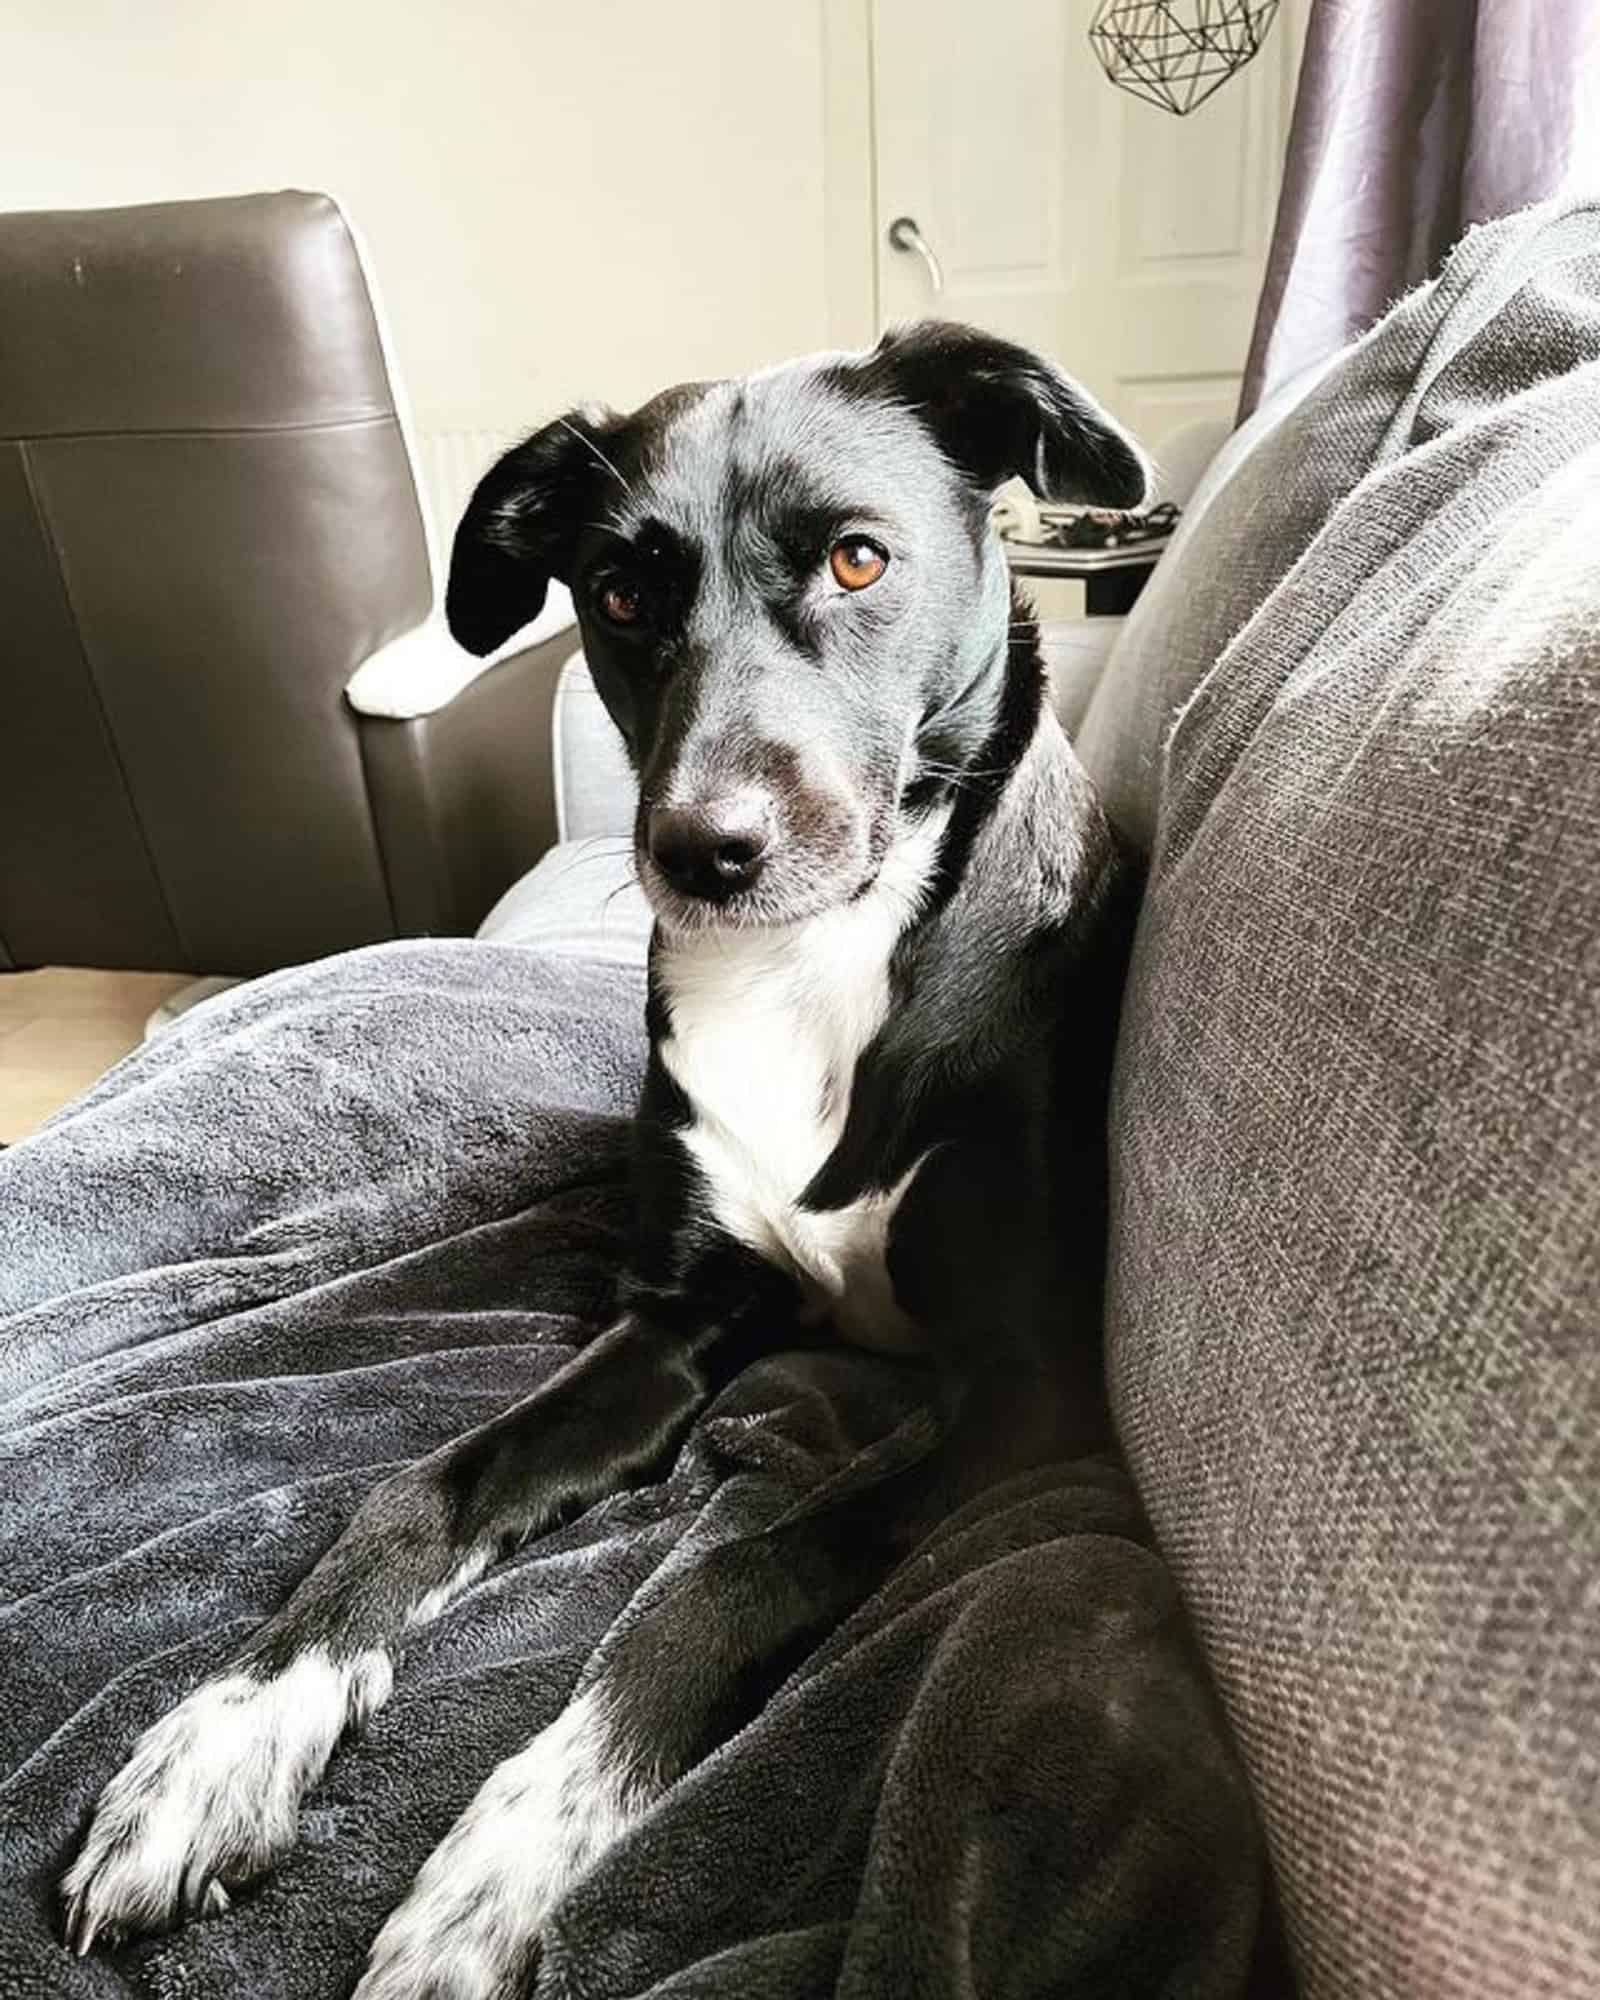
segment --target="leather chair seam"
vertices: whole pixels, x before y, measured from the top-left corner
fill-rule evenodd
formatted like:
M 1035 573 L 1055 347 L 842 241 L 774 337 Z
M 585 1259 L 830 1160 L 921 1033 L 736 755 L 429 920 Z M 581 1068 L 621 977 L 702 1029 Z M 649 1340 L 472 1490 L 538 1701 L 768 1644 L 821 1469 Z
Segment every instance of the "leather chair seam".
M 363 429 L 397 423 L 392 410 L 360 418 L 331 419 L 313 422 L 265 425 L 171 427 L 167 428 L 118 428 L 68 431 L 45 431 L 12 435 L 2 441 L 25 447 L 30 444 L 120 439 L 139 440 L 158 440 L 174 438 L 220 438 L 295 435 Z
M 188 965 L 190 953 L 170 899 L 112 724 L 72 592 L 59 541 L 37 482 L 29 448 L 31 440 L 15 439 L 15 443 L 30 504 L 58 580 L 108 750 L 117 771 L 132 820 L 144 852 L 154 886 L 182 963 Z

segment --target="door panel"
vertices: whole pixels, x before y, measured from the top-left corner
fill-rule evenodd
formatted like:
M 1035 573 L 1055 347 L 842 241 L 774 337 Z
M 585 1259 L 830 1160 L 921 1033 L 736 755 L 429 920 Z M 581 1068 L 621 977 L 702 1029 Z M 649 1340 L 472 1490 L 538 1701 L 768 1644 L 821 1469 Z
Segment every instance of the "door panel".
M 967 0 L 872 0 L 880 322 L 934 313 L 973 321 L 1051 353 L 1152 442 L 1195 417 L 1232 417 L 1269 244 L 1304 9 L 1285 6 L 1257 61 L 1182 120 L 1112 87 L 1088 46 L 1086 0 L 1012 0 L 1002 9 L 978 10 Z M 887 223 L 902 214 L 913 215 L 944 267 L 945 289 L 937 295 L 921 259 L 888 246 Z

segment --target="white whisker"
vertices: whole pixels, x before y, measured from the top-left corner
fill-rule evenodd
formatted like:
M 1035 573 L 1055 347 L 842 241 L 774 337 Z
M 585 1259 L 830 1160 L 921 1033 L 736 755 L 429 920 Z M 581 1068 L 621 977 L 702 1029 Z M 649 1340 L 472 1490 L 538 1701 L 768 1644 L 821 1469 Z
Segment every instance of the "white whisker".
M 558 417 L 555 421 L 582 444 L 600 464 L 614 476 L 630 499 L 635 497 L 630 484 L 611 459 L 601 451 L 594 441 L 563 417 Z

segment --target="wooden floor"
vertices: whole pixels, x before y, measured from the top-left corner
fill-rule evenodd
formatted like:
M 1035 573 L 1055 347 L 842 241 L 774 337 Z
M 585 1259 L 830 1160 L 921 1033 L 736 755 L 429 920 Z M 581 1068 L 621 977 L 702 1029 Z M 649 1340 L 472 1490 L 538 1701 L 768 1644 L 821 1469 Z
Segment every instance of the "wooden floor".
M 12 1143 L 34 1131 L 43 1120 L 83 1090 L 140 1040 L 146 1018 L 168 995 L 187 983 L 187 975 L 48 969 L 0 976 L 0 1142 Z

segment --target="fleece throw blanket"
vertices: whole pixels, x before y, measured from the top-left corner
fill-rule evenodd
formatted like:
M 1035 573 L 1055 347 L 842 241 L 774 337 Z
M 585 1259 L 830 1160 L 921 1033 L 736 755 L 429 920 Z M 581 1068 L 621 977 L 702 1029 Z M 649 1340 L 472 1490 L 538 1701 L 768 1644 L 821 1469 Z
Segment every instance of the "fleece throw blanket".
M 626 1122 L 642 1060 L 641 983 L 628 973 L 489 944 L 439 941 L 380 947 L 257 982 L 215 1002 L 136 1053 L 0 1167 L 0 1995 L 327 2000 L 349 1992 L 381 1920 L 494 1764 L 553 1718 L 604 1633 L 716 1540 L 756 1529 L 911 1413 L 907 1372 L 860 1354 L 780 1355 L 746 1372 L 705 1415 L 664 1483 L 615 1497 L 487 1576 L 408 1647 L 391 1701 L 309 1795 L 293 1857 L 224 1916 L 76 1962 L 58 1945 L 55 1888 L 97 1795 L 142 1729 L 230 1654 L 327 1546 L 375 1479 L 528 1391 L 603 1322 L 626 1234 Z M 953 1517 L 778 1693 L 758 1719 L 681 1783 L 560 1905 L 546 1934 L 540 1990 L 575 1995 L 1185 1995 L 1281 1990 L 1258 1945 L 1262 1876 L 1252 1810 L 1124 1472 L 1093 1460 L 1030 1473 Z

